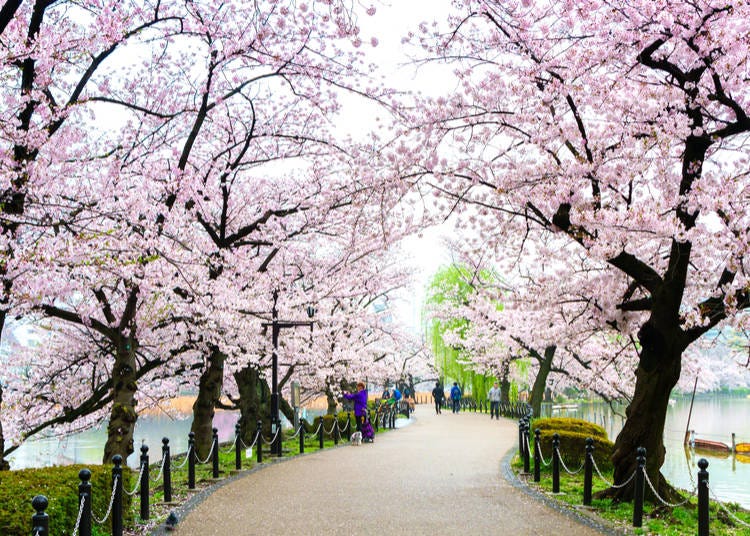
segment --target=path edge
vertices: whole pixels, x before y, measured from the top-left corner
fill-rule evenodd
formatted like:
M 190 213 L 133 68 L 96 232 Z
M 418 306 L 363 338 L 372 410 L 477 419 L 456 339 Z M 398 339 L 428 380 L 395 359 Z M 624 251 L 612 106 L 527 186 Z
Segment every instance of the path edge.
M 502 475 L 505 480 L 518 490 L 535 500 L 575 521 L 598 531 L 607 536 L 628 536 L 634 534 L 631 529 L 617 526 L 591 512 L 586 512 L 579 510 L 568 504 L 549 497 L 540 491 L 530 486 L 517 475 L 511 467 L 511 461 L 517 452 L 513 446 L 505 455 L 501 462 Z

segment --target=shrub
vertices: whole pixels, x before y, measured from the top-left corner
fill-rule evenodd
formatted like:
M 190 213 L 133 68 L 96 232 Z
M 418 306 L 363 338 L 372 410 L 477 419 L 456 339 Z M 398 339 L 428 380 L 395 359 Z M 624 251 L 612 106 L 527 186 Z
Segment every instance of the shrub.
M 31 518 L 35 512 L 30 503 L 35 495 L 44 495 L 50 501 L 46 512 L 49 516 L 50 534 L 64 536 L 72 534 L 79 511 L 78 488 L 80 481 L 78 474 L 81 469 L 88 468 L 92 473 L 91 483 L 93 500 L 92 507 L 94 515 L 99 518 L 103 517 L 109 506 L 112 490 L 111 476 L 112 466 L 97 466 L 72 465 L 7 471 L 0 471 L 0 502 L 3 506 L 0 510 L 0 533 L 4 536 L 26 536 L 31 533 Z M 123 512 L 126 526 L 134 521 L 131 506 L 132 497 L 123 492 Z M 130 469 L 123 467 L 123 488 L 130 491 L 135 482 Z M 100 533 L 110 534 L 111 518 L 105 522 Z
M 537 428 L 543 432 L 550 430 L 560 433 L 561 431 L 581 433 L 596 438 L 608 439 L 607 434 L 603 427 L 593 423 L 584 420 L 571 418 L 546 418 L 542 419 L 536 419 L 532 422 L 530 432 L 532 436 Z
M 587 438 L 592 437 L 594 449 L 593 457 L 600 470 L 612 469 L 611 457 L 614 450 L 614 444 L 606 438 L 593 437 L 588 434 L 566 431 L 554 431 L 546 430 L 541 433 L 540 440 L 541 452 L 546 461 L 552 457 L 552 440 L 555 433 L 559 433 L 559 450 L 563 463 L 572 471 L 577 470 L 585 459 L 585 442 Z

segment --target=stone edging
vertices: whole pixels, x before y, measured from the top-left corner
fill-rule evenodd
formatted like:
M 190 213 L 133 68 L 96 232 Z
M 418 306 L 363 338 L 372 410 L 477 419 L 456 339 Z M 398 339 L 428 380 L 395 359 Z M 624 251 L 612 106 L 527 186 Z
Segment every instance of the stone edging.
M 630 529 L 622 527 L 618 528 L 611 523 L 597 516 L 592 511 L 591 513 L 577 509 L 563 502 L 554 500 L 543 493 L 529 486 L 516 475 L 511 468 L 510 463 L 516 452 L 516 448 L 511 448 L 506 454 L 501 462 L 503 478 L 517 489 L 521 491 L 535 500 L 542 503 L 546 506 L 582 524 L 597 530 L 607 536 L 628 536 L 635 533 Z

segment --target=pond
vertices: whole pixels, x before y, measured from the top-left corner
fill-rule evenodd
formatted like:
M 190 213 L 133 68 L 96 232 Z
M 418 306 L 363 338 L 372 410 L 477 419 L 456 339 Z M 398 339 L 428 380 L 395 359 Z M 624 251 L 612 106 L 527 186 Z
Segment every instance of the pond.
M 668 481 L 679 488 L 691 491 L 695 488 L 698 459 L 705 458 L 708 462 L 710 498 L 731 502 L 736 502 L 746 508 L 750 508 L 750 457 L 699 450 L 685 449 L 683 443 L 690 410 L 690 396 L 671 399 L 665 426 L 664 438 L 666 455 L 662 471 Z M 736 434 L 736 442 L 750 443 L 750 399 L 744 396 L 712 395 L 697 395 L 694 402 L 690 422 L 690 429 L 694 430 L 696 438 L 722 442 L 732 447 L 732 433 Z M 552 415 L 581 418 L 603 426 L 613 441 L 623 426 L 624 407 L 617 410 L 618 415 L 613 413 L 607 404 L 599 403 L 569 404 L 562 407 L 553 406 Z M 550 405 L 545 405 L 542 413 L 550 414 Z

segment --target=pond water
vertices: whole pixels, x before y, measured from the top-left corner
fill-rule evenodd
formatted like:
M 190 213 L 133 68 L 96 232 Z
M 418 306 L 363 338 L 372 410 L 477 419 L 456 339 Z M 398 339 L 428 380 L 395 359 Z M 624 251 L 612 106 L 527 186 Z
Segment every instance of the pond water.
M 691 402 L 689 397 L 680 397 L 671 401 L 666 421 L 664 436 L 666 455 L 662 471 L 666 478 L 676 487 L 690 491 L 694 490 L 698 472 L 697 461 L 704 457 L 708 462 L 710 498 L 731 502 L 736 502 L 746 508 L 750 508 L 750 456 L 722 454 L 699 450 L 685 449 L 683 444 Z M 690 420 L 690 429 L 695 431 L 696 438 L 722 442 L 732 447 L 732 433 L 736 434 L 736 442 L 750 443 L 750 399 L 744 397 L 696 395 Z M 613 413 L 608 405 L 600 403 L 586 403 L 567 408 L 556 408 L 551 411 L 554 416 L 566 416 L 580 418 L 599 424 L 607 430 L 610 439 L 614 439 L 623 426 L 624 407 Z M 551 408 L 547 406 L 542 410 L 549 414 Z
M 679 488 L 693 490 L 698 460 L 704 456 L 709 462 L 710 487 L 712 498 L 738 503 L 750 509 L 750 457 L 720 456 L 707 452 L 695 453 L 682 447 L 690 404 L 690 398 L 677 398 L 669 409 L 665 426 L 666 459 L 662 470 L 669 481 Z M 27 442 L 10 456 L 11 466 L 15 469 L 75 463 L 101 464 L 102 447 L 106 440 L 106 428 L 102 427 L 63 438 L 52 437 Z M 731 433 L 735 433 L 737 442 L 750 442 L 750 399 L 743 397 L 717 396 L 696 396 L 689 428 L 696 431 L 696 437 L 731 444 Z M 158 459 L 161 454 L 161 439 L 168 436 L 172 453 L 186 452 L 191 419 L 187 416 L 176 419 L 160 414 L 139 417 L 134 436 L 137 451 L 126 460 L 130 467 L 138 468 L 141 442 L 149 446 L 151 460 Z M 600 403 L 586 403 L 567 408 L 553 408 L 549 405 L 543 406 L 543 413 L 581 418 L 600 424 L 607 430 L 610 438 L 614 439 L 622 427 L 624 408 L 618 409 L 619 415 L 613 412 L 608 405 Z M 214 421 L 221 442 L 233 440 L 238 416 L 237 412 L 217 411 Z M 301 415 L 309 419 L 320 414 L 321 410 L 310 410 Z

